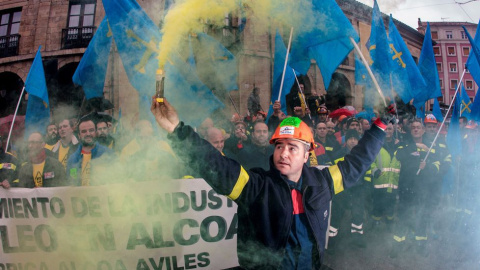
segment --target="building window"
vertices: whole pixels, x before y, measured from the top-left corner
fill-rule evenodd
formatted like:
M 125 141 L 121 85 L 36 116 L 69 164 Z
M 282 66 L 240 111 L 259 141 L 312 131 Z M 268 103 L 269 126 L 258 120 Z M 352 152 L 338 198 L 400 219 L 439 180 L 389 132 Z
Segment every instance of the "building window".
M 452 31 L 446 31 L 446 38 L 449 39 L 453 39 L 453 35 Z
M 457 63 L 449 63 L 449 72 L 451 72 L 456 73 L 457 71 Z
M 0 57 L 6 57 L 11 56 L 18 55 L 19 40 L 20 38 L 19 32 L 21 16 L 21 9 L 15 9 L 13 10 L 0 11 Z
M 471 80 L 466 80 L 465 83 L 465 89 L 468 90 L 473 90 L 473 81 Z
M 470 51 L 470 47 L 462 47 L 463 55 L 464 56 L 469 56 Z
M 453 56 L 457 55 L 455 53 L 455 47 L 447 47 L 447 52 L 448 56 Z
M 442 63 L 437 63 L 439 62 L 436 63 L 437 69 L 438 72 L 442 72 Z
M 66 49 L 71 48 L 76 48 L 87 47 L 89 42 L 93 36 L 95 31 L 94 21 L 96 8 L 96 0 L 71 0 L 70 2 L 67 26 L 69 28 L 63 29 L 62 36 L 62 48 Z
M 439 79 L 440 88 L 443 89 L 444 88 L 443 83 L 443 79 Z
M 450 89 L 456 89 L 458 82 L 458 80 L 456 79 L 451 79 L 450 82 Z
M 433 40 L 437 40 L 438 38 L 438 32 L 436 31 L 431 31 L 431 35 Z
M 433 47 L 434 55 L 436 56 L 440 56 L 441 54 L 440 47 Z
M 461 38 L 463 39 L 467 39 L 467 35 L 466 35 L 465 31 L 461 31 Z

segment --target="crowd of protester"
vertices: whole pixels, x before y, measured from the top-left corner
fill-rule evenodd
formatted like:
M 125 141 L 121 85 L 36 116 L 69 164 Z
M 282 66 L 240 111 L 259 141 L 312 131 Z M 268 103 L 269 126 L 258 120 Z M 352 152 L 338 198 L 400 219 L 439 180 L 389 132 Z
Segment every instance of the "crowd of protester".
M 478 128 L 476 123 L 463 118 L 461 128 L 464 142 L 461 157 L 453 161 L 446 142 L 446 126 L 440 131 L 437 140 L 433 143 L 440 125 L 433 115 L 429 114 L 423 119 L 416 118 L 409 114 L 401 114 L 394 124 L 390 123 L 386 129 L 386 141 L 371 168 L 355 186 L 333 197 L 327 252 L 333 257 L 340 247 L 338 237 L 351 237 L 359 248 L 364 248 L 368 243 L 368 237 L 382 230 L 391 233 L 390 256 L 394 258 L 405 249 L 405 242 L 412 242 L 420 255 L 428 256 L 427 242 L 438 234 L 438 223 L 442 216 L 440 209 L 447 207 L 455 209 L 456 230 L 474 230 L 478 185 L 476 177 L 479 166 L 476 157 L 477 149 Z M 4 188 L 25 187 L 84 186 L 133 181 L 145 181 L 170 178 L 197 177 L 195 170 L 177 158 L 164 137 L 155 135 L 155 127 L 147 120 L 139 121 L 129 140 L 119 141 L 121 131 L 113 117 L 102 114 L 92 113 L 78 119 L 63 118 L 51 123 L 45 130 L 30 133 L 23 147 L 17 147 L 15 153 L 5 152 L 6 139 L 1 137 L 0 162 L 0 181 Z M 280 109 L 280 102 L 273 103 L 273 113 L 270 117 L 253 101 L 258 100 L 258 93 L 254 92 L 249 98 L 248 115 L 244 118 L 235 113 L 230 120 L 230 127 L 207 118 L 195 131 L 224 155 L 239 162 L 247 170 L 259 167 L 267 170 L 272 164 L 271 158 L 275 147 L 268 142 L 277 125 L 288 116 Z M 359 141 L 365 131 L 369 129 L 376 117 L 357 117 L 353 115 L 341 115 L 335 118 L 328 117 L 331 111 L 317 100 L 317 105 L 302 104 L 291 108 L 290 113 L 300 118 L 309 125 L 314 135 L 315 149 L 311 151 L 307 166 L 328 167 L 341 161 Z M 347 210 L 349 227 L 344 225 Z

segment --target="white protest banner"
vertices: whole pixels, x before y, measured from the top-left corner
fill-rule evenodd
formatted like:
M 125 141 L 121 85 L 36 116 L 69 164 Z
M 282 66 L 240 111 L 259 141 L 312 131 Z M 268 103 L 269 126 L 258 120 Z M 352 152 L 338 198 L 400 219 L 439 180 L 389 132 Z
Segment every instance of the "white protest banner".
M 68 187 L 25 189 L 21 188 L 5 190 L 0 188 L 0 270 L 24 270 L 53 269 L 64 270 L 108 269 L 179 270 L 199 268 L 204 269 L 222 269 L 237 266 L 236 245 L 237 220 L 236 205 L 225 197 L 217 194 L 201 179 L 184 179 L 168 181 L 158 181 L 88 187 Z

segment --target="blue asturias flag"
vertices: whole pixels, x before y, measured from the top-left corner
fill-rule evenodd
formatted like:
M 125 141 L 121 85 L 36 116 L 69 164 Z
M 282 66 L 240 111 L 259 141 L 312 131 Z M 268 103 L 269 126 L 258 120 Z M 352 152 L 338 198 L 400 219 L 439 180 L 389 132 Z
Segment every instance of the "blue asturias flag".
M 393 62 L 391 66 L 392 68 L 392 86 L 395 91 L 402 100 L 407 104 L 413 97 L 413 93 L 426 87 L 425 82 L 414 60 L 409 51 L 407 46 L 398 31 L 394 23 L 392 16 L 390 14 L 389 23 L 389 37 L 390 57 Z M 439 83 L 438 86 L 440 88 Z
M 478 121 L 476 122 L 480 121 L 480 91 L 477 91 L 476 95 L 474 99 L 474 101 L 471 107 L 471 115 L 470 113 L 471 120 Z
M 467 117 L 467 119 L 470 119 L 470 116 L 472 108 L 472 103 L 464 87 L 464 86 L 463 82 L 461 86 L 460 103 L 460 108 L 461 106 L 460 112 L 460 116 L 463 117 Z
M 435 98 L 434 101 L 433 108 L 432 112 L 436 119 L 441 122 L 445 119 L 444 118 L 441 112 L 440 106 L 438 101 L 439 100 Z
M 273 106 L 274 102 L 278 99 L 280 92 L 280 88 L 287 50 L 281 36 L 277 29 L 275 40 L 274 68 L 273 75 L 273 85 L 271 97 L 271 101 L 267 117 L 269 118 L 273 113 Z M 293 69 L 287 64 L 286 71 L 280 99 L 281 106 L 281 110 L 287 115 L 286 102 L 286 95 L 289 94 L 292 87 L 295 81 L 295 75 Z
M 197 69 L 198 76 L 207 86 L 218 91 L 227 91 L 238 90 L 237 81 L 238 76 L 237 61 L 233 54 L 218 41 L 212 37 L 204 33 L 197 33 L 198 41 L 197 52 L 201 52 L 196 55 L 197 62 L 201 69 Z
M 414 106 L 417 108 L 423 106 L 426 101 L 433 98 L 442 97 L 435 57 L 434 55 L 430 27 L 428 23 L 427 25 L 426 32 L 419 60 L 418 66 L 421 73 L 425 81 L 426 85 L 422 90 L 414 92 Z
M 416 116 L 417 118 L 421 118 L 421 119 L 425 118 L 426 115 L 425 110 L 425 106 L 421 106 L 417 108 L 416 109 Z
M 461 105 L 459 93 L 457 94 L 454 105 L 451 120 L 449 126 L 446 140 L 448 147 L 449 150 L 452 156 L 456 156 L 460 155 L 462 150 L 461 135 L 460 127 L 459 123 L 460 111 L 460 103 Z
M 355 84 L 363 86 L 365 86 L 369 85 L 371 80 L 369 75 L 367 69 L 362 61 L 359 56 L 355 52 Z
M 131 85 L 138 91 L 140 95 L 152 96 L 155 85 L 155 79 L 156 71 L 159 67 L 157 57 L 160 49 L 159 46 L 162 36 L 158 28 L 135 0 L 103 0 L 104 7 L 111 31 L 112 31 L 121 59 Z
M 466 65 L 469 71 L 477 84 L 480 84 L 480 48 L 479 50 L 480 42 L 480 20 L 477 26 L 476 34 L 474 39 L 473 40 L 471 36 L 465 27 L 463 27 L 466 34 L 471 44 L 471 50 L 469 56 L 467 60 Z
M 41 54 L 41 45 L 39 47 L 25 82 L 25 90 L 29 93 L 25 121 L 25 140 L 32 132 L 36 131 L 45 134 L 47 126 L 50 120 L 50 111 L 47 87 Z
M 372 15 L 371 31 L 367 47 L 369 50 L 370 57 L 372 61 L 371 68 L 380 87 L 386 96 L 391 96 L 391 89 L 390 78 L 392 66 L 392 61 L 390 61 L 390 49 L 388 43 L 387 35 L 381 13 L 378 6 L 377 1 L 374 1 L 374 5 Z
M 111 46 L 112 38 L 112 34 L 108 26 L 107 18 L 105 17 L 100 24 L 94 36 L 90 42 L 72 78 L 73 82 L 78 85 L 81 85 L 85 94 L 87 100 L 95 97 L 103 97 L 103 91 L 108 62 Z
M 344 60 L 353 48 L 350 37 L 359 42 L 359 37 L 352 25 L 339 6 L 334 0 L 312 0 L 314 18 L 303 18 L 308 22 L 305 24 L 316 26 L 312 28 L 307 27 L 308 30 L 302 29 L 295 29 L 295 37 L 292 42 L 291 51 L 291 67 L 296 70 L 299 74 L 306 74 L 310 66 L 310 60 L 315 59 L 323 78 L 325 89 L 328 89 L 333 74 L 337 68 Z
M 371 114 L 373 113 L 376 100 L 377 100 L 377 92 L 374 90 L 372 81 L 369 75 L 366 67 L 357 54 L 355 52 L 355 82 L 357 85 L 364 86 L 364 110 Z
M 202 81 L 197 77 L 195 63 L 193 60 L 193 53 L 191 50 L 185 62 L 177 53 L 170 56 L 165 66 L 166 77 L 165 78 L 165 96 L 176 109 L 180 119 L 193 126 L 199 126 L 210 114 L 216 110 L 224 107 L 224 105 Z M 173 89 L 176 91 L 171 91 Z

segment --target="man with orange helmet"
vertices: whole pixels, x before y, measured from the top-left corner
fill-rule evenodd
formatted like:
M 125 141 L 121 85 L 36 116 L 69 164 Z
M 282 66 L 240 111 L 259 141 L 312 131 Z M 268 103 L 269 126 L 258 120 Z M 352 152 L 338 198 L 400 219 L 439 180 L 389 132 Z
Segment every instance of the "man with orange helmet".
M 151 110 L 158 124 L 169 133 L 168 137 L 174 150 L 178 156 L 191 165 L 217 193 L 225 195 L 238 204 L 238 223 L 237 252 L 240 265 L 246 269 L 320 269 L 323 257 L 330 212 L 330 202 L 333 195 L 353 186 L 369 167 L 378 153 L 383 143 L 387 118 L 379 119 L 344 159 L 337 164 L 321 170 L 306 166 L 310 151 L 314 149 L 313 135 L 309 127 L 297 117 L 285 118 L 276 129 L 270 141 L 276 147 L 270 161 L 269 171 L 257 168 L 247 171 L 237 162 L 224 156 L 207 142 L 199 137 L 190 126 L 186 126 L 180 121 L 174 108 L 165 100 L 161 104 L 153 100 Z
M 438 126 L 438 122 L 434 115 L 432 114 L 427 114 L 424 120 L 425 129 L 425 133 L 430 140 L 434 140 L 433 139 L 437 132 Z

